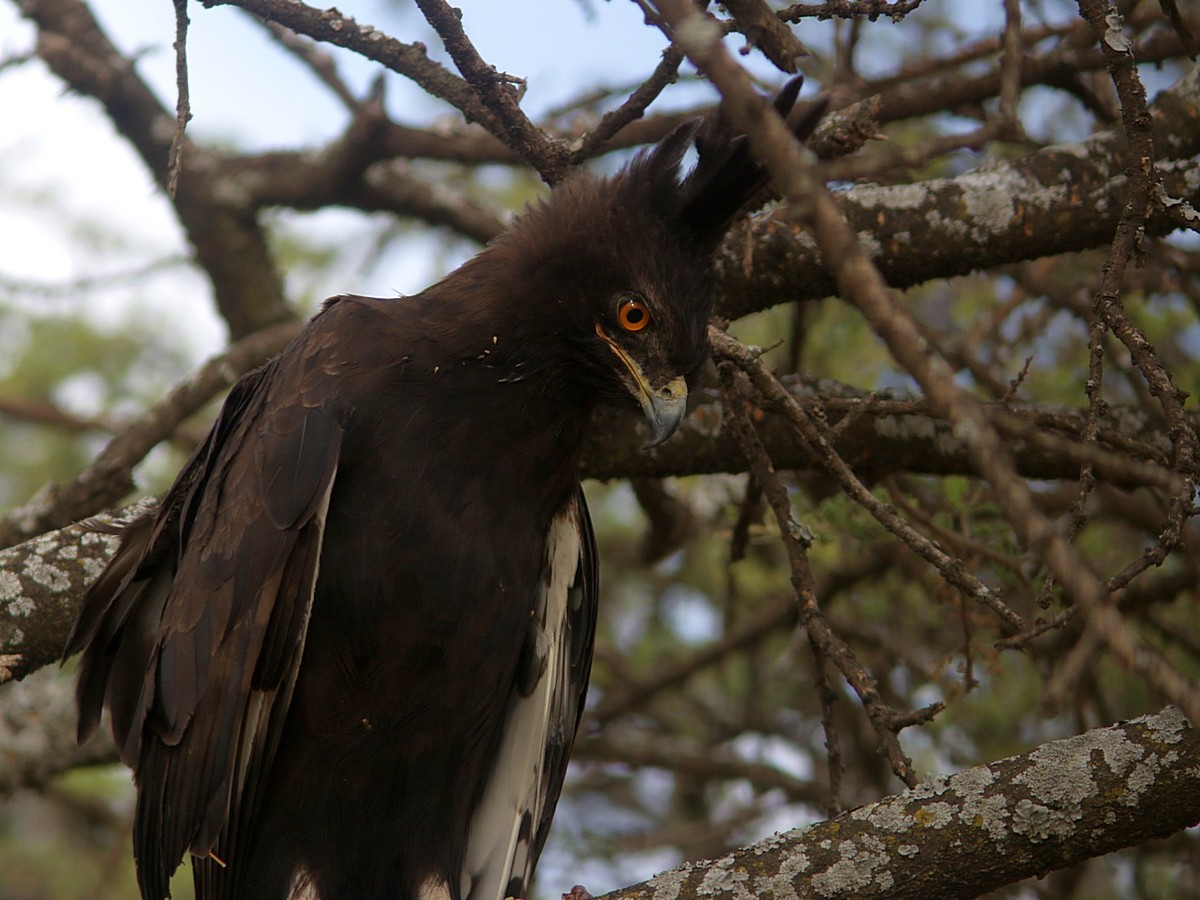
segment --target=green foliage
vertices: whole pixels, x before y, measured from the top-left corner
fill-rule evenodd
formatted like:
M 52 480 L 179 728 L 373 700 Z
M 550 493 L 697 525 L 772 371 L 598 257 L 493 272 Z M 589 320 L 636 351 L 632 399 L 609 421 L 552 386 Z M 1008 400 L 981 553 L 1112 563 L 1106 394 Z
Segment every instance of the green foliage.
M 23 502 L 43 483 L 73 478 L 107 441 L 107 427 L 80 427 L 92 423 L 115 426 L 160 398 L 168 386 L 191 368 L 189 354 L 162 339 L 171 332 L 132 315 L 116 326 L 101 326 L 74 314 L 31 314 L 11 305 L 0 307 L 0 329 L 6 334 L 4 359 L 0 367 L 0 405 L 6 397 L 62 416 L 62 424 L 44 424 L 0 411 L 0 455 L 7 463 L 0 472 L 0 500 L 6 507 Z

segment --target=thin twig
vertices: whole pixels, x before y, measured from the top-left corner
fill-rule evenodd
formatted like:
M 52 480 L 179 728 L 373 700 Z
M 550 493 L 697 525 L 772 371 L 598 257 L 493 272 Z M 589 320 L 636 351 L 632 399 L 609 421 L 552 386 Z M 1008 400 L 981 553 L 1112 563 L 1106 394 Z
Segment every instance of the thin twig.
M 766 404 L 782 413 L 849 497 L 864 508 L 886 529 L 902 541 L 919 556 L 934 566 L 943 578 L 972 600 L 988 607 L 1012 630 L 1021 631 L 1026 627 L 1023 618 L 1003 602 L 998 592 L 989 587 L 964 568 L 961 561 L 947 554 L 942 548 L 919 533 L 892 508 L 878 499 L 857 477 L 836 451 L 816 423 L 765 367 L 754 353 L 726 334 L 710 326 L 709 335 L 715 358 L 734 363 L 746 373 Z
M 257 16 L 249 17 L 261 26 L 276 42 L 299 60 L 323 84 L 333 93 L 346 108 L 352 111 L 358 106 L 359 101 L 341 76 L 331 54 L 325 51 L 320 44 L 293 31 L 289 28 L 273 20 L 263 19 Z
M 821 724 L 825 740 L 829 791 L 829 798 L 825 809 L 827 816 L 832 818 L 842 811 L 841 788 L 845 767 L 835 716 L 835 706 L 838 696 L 831 686 L 826 668 L 827 656 L 823 647 L 813 634 L 805 632 L 814 658 L 814 678 L 816 690 L 821 704 Z
M 1021 130 L 1017 109 L 1021 88 L 1021 68 L 1023 53 L 1020 0 L 1004 0 L 1005 14 L 1005 24 L 1002 41 L 1003 45 L 1000 74 L 1000 120 L 1002 127 L 1011 134 L 1019 134 Z
M 683 54 L 676 46 L 670 46 L 663 53 L 662 59 L 652 74 L 617 108 L 604 115 L 599 122 L 579 143 L 578 147 L 571 154 L 571 163 L 576 164 L 590 158 L 600 151 L 608 140 L 630 122 L 642 116 L 646 109 L 668 84 L 674 83 L 678 76 L 678 68 L 683 59 Z
M 504 131 L 492 112 L 484 105 L 469 84 L 440 64 L 430 59 L 424 46 L 419 43 L 403 43 L 371 25 L 362 24 L 335 8 L 318 8 L 297 0 L 206 0 L 208 6 L 233 5 L 263 18 L 274 21 L 318 41 L 349 49 L 411 80 L 432 96 L 440 98 L 460 110 L 469 121 L 479 122 L 495 134 Z
M 656 5 L 690 59 L 719 89 L 734 122 L 747 134 L 752 148 L 765 160 L 794 220 L 808 224 L 844 299 L 855 305 L 904 368 L 916 379 L 936 409 L 949 418 L 981 475 L 989 481 L 999 505 L 1023 545 L 1045 561 L 1089 617 L 1089 626 L 1098 629 L 1116 659 L 1182 708 L 1191 721 L 1200 721 L 1200 688 L 1134 632 L 1111 603 L 1106 586 L 1089 565 L 1038 508 L 1029 486 L 1018 475 L 1007 447 L 978 403 L 955 382 L 953 370 L 923 337 L 909 310 L 897 302 L 825 187 L 815 180 L 812 156 L 796 142 L 784 122 L 755 91 L 751 80 L 720 43 L 720 29 L 686 0 L 660 0 Z
M 186 52 L 188 24 L 187 0 L 174 0 L 174 6 L 176 22 L 176 36 L 173 46 L 175 51 L 177 100 L 175 124 L 168 159 L 169 178 L 167 186 L 168 194 L 173 200 L 176 196 L 180 174 L 182 170 L 186 127 L 192 116 L 190 108 L 188 70 Z
M 811 537 L 805 527 L 796 520 L 787 492 L 780 482 L 747 414 L 735 380 L 736 367 L 727 360 L 718 365 L 725 404 L 753 476 L 760 484 L 778 523 L 781 541 L 788 556 L 802 624 L 810 641 L 818 645 L 823 656 L 835 665 L 858 696 L 895 775 L 911 787 L 916 784 L 916 774 L 897 737 L 896 723 L 917 724 L 931 719 L 944 707 L 939 702 L 919 711 L 899 713 L 884 702 L 879 691 L 878 683 L 862 665 L 850 647 L 834 631 L 819 606 L 807 553 Z
M 493 132 L 520 153 L 539 173 L 546 182 L 552 185 L 560 181 L 568 168 L 567 151 L 561 143 L 550 140 L 532 123 L 521 109 L 511 85 L 512 78 L 503 76 L 481 58 L 462 26 L 462 13 L 442 0 L 417 0 L 417 4 L 429 23 L 441 37 L 446 48 L 459 70 L 502 127 Z
M 1168 553 L 1180 544 L 1185 520 L 1194 514 L 1193 501 L 1196 480 L 1192 472 L 1200 443 L 1182 405 L 1186 395 L 1177 389 L 1144 333 L 1128 318 L 1120 298 L 1126 269 L 1140 251 L 1144 224 L 1150 210 L 1154 187 L 1159 184 L 1145 91 L 1140 79 L 1129 41 L 1123 33 L 1121 16 L 1112 5 L 1100 0 L 1079 0 L 1080 15 L 1089 22 L 1109 63 L 1109 70 L 1121 103 L 1122 120 L 1135 164 L 1130 167 L 1127 199 L 1093 303 L 1094 316 L 1123 343 L 1154 397 L 1160 402 L 1168 422 L 1175 451 L 1174 468 L 1183 474 L 1183 487 L 1173 496 L 1167 522 L 1155 545 L 1126 570 L 1135 573 L 1164 561 Z M 1047 683 L 1043 701 L 1047 708 L 1056 708 L 1075 685 L 1101 642 L 1118 652 L 1137 645 L 1130 628 L 1119 616 L 1106 614 L 1112 607 L 1084 603 L 1087 630 L 1065 662 L 1057 668 Z M 1089 397 L 1094 405 L 1102 402 L 1090 392 L 1100 388 L 1089 379 Z M 1184 709 L 1195 722 L 1196 703 Z M 1136 666 L 1137 660 L 1125 660 L 1126 664 Z

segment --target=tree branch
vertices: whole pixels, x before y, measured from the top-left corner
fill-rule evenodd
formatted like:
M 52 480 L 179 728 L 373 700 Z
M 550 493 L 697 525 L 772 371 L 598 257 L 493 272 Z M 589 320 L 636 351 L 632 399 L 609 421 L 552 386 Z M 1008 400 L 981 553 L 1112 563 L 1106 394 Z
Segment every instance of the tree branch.
M 461 10 L 451 7 L 443 0 L 417 0 L 417 4 L 431 26 L 436 30 L 459 70 L 500 125 L 502 130 L 492 129 L 494 133 L 503 138 L 552 186 L 561 180 L 566 171 L 568 160 L 566 148 L 560 143 L 550 140 L 532 123 L 519 107 L 511 76 L 503 76 L 481 58 L 463 28 Z
M 895 359 L 918 383 L 934 408 L 947 418 L 964 440 L 977 471 L 987 482 L 1019 541 L 1050 569 L 1085 615 L 1089 629 L 1102 638 L 1117 661 L 1182 708 L 1189 719 L 1200 722 L 1200 688 L 1124 622 L 1112 601 L 1108 588 L 1086 559 L 1064 538 L 1038 506 L 1029 485 L 1018 476 L 1010 450 L 975 399 L 955 381 L 954 370 L 931 345 L 908 310 L 897 302 L 854 231 L 816 175 L 813 157 L 798 144 L 784 122 L 755 90 L 746 72 L 731 59 L 719 40 L 719 27 L 684 0 L 658 0 L 674 36 L 688 56 L 721 92 L 732 118 L 767 165 L 786 200 L 792 221 L 807 224 L 835 277 L 839 295 L 854 306 L 884 342 Z
M 495 134 L 501 128 L 492 113 L 482 104 L 468 83 L 428 57 L 425 46 L 420 43 L 405 44 L 370 25 L 363 25 L 335 8 L 319 9 L 296 0 L 203 0 L 207 8 L 225 5 L 236 6 L 265 20 L 275 22 L 318 41 L 349 49 L 411 80 L 428 93 L 445 101 L 461 111 L 468 120 L 483 123 Z
M 15 678 L 56 660 L 84 592 L 115 547 L 109 539 L 71 525 L 0 552 L 0 656 L 19 656 L 10 673 Z M 1096 444 L 1081 440 L 1088 413 L 989 406 L 996 425 L 1010 435 L 1009 447 L 1021 476 L 1043 480 L 1077 479 L 1081 463 L 1091 461 L 1099 481 L 1120 486 L 1171 488 L 1173 475 L 1159 460 L 1170 441 L 1164 433 L 1154 431 L 1143 411 L 1113 407 L 1101 421 Z M 874 481 L 890 473 L 976 474 L 967 442 L 920 401 L 885 399 L 843 391 L 839 398 L 826 383 L 820 396 L 794 376 L 780 381 L 800 404 L 820 401 L 832 421 L 829 452 L 836 453 L 859 477 Z M 131 466 L 151 448 L 154 434 L 169 430 L 172 420 L 227 386 L 264 351 L 246 342 L 208 363 L 169 394 L 141 423 L 123 432 L 77 480 L 43 491 L 37 500 L 0 518 L 4 535 L 10 540 L 52 521 L 90 516 L 124 496 Z M 594 478 L 659 477 L 746 471 L 746 463 L 736 437 L 724 426 L 725 414 L 716 391 L 700 390 L 696 404 L 672 440 L 648 451 L 638 451 L 640 421 L 619 412 L 602 413 L 585 448 L 581 475 Z M 799 435 L 787 416 L 766 412 L 755 427 L 777 469 L 824 473 L 826 462 Z M 61 560 L 52 576 L 38 574 L 41 560 Z M 294 326 L 281 326 L 278 332 L 262 336 L 280 344 Z
M 1170 707 L 1158 713 L 1041 746 L 1029 752 L 926 783 L 812 826 L 777 835 L 716 860 L 689 864 L 643 883 L 608 893 L 598 900 L 683 900 L 689 898 L 801 897 L 960 900 L 1154 838 L 1166 836 L 1200 821 L 1200 736 L 1176 709 Z
M 93 524 L 84 522 L 48 533 L 0 552 L 0 684 L 10 680 L 19 680 L 34 670 L 57 661 L 77 615 L 84 591 L 99 575 L 117 547 L 116 534 L 96 530 Z M 123 522 L 149 507 L 139 504 L 115 515 L 99 517 L 102 522 Z
M 235 339 L 292 318 L 262 230 L 253 213 L 238 202 L 236 193 L 220 190 L 221 158 L 180 136 L 179 151 L 184 164 L 172 204 L 195 250 L 195 259 L 210 277 L 219 311 Z M 117 51 L 86 5 L 78 0 L 27 0 L 18 7 L 38 27 L 38 56 L 71 88 L 102 103 L 115 128 L 131 143 L 161 188 L 167 192 L 171 177 L 171 150 L 177 122 L 137 74 L 135 67 Z
M 133 490 L 133 469 L 153 447 L 170 436 L 183 421 L 232 384 L 247 371 L 279 352 L 300 330 L 300 323 L 284 323 L 249 336 L 210 360 L 178 385 L 136 422 L 117 434 L 94 460 L 70 482 L 45 485 L 28 504 L 0 516 L 0 548 L 9 547 L 26 538 L 57 528 L 104 510 Z
M 863 243 L 888 285 L 899 288 L 1006 264 L 1103 246 L 1112 240 L 1126 199 L 1128 147 L 1122 130 L 1102 130 L 1076 145 L 1050 147 L 1008 163 L 1000 163 L 953 178 L 890 186 L 862 185 L 834 194 L 841 214 Z M 717 260 L 718 314 L 731 319 L 785 303 L 835 294 L 835 283 L 810 237 L 794 226 L 792 214 L 783 209 L 747 220 L 726 242 Z M 1150 104 L 1156 155 L 1167 195 L 1200 204 L 1200 165 L 1194 157 L 1200 152 L 1200 70 L 1195 69 Z M 1173 216 L 1155 207 L 1145 225 L 1147 234 L 1164 234 L 1179 227 Z

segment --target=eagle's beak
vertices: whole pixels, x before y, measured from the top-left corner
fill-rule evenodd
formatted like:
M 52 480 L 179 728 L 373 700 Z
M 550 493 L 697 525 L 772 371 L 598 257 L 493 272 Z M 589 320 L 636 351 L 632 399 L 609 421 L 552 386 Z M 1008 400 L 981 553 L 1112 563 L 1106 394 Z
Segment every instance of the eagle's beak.
M 597 322 L 594 329 L 597 335 L 619 359 L 629 374 L 631 383 L 627 383 L 642 409 L 652 429 L 651 439 L 642 449 L 649 449 L 666 441 L 676 430 L 686 411 L 687 387 L 685 379 L 681 376 L 676 377 L 661 387 L 655 388 L 650 384 L 640 365 L 619 346 Z
M 687 397 L 687 386 L 683 377 L 677 377 L 657 390 L 650 390 L 643 380 L 639 380 L 640 394 L 639 399 L 644 413 L 652 429 L 651 440 L 641 449 L 649 449 L 662 443 L 674 433 L 685 414 Z

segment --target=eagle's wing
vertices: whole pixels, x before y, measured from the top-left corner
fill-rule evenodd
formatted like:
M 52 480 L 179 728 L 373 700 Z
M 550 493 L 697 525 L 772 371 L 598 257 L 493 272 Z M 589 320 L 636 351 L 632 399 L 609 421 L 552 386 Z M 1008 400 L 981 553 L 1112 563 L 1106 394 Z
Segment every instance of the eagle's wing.
M 240 381 L 231 392 L 212 431 L 187 464 L 158 511 L 129 525 L 115 558 L 90 591 L 63 655 L 84 651 L 78 689 L 81 740 L 96 729 L 104 703 L 110 707 L 117 746 L 139 784 L 134 840 L 139 881 L 146 897 L 166 897 L 169 879 L 186 851 L 201 857 L 218 854 L 233 867 L 254 819 L 294 687 L 316 583 L 325 519 L 337 467 L 343 429 L 334 408 L 336 379 L 316 362 L 330 357 L 320 342 L 334 340 L 328 327 L 308 328 L 281 357 Z
M 471 821 L 462 891 L 467 900 L 492 900 L 527 896 L 533 871 L 545 843 L 584 706 L 592 658 L 598 589 L 597 555 L 593 531 L 581 487 L 554 516 L 547 535 L 543 573 L 507 713 L 500 748 L 483 797 Z

